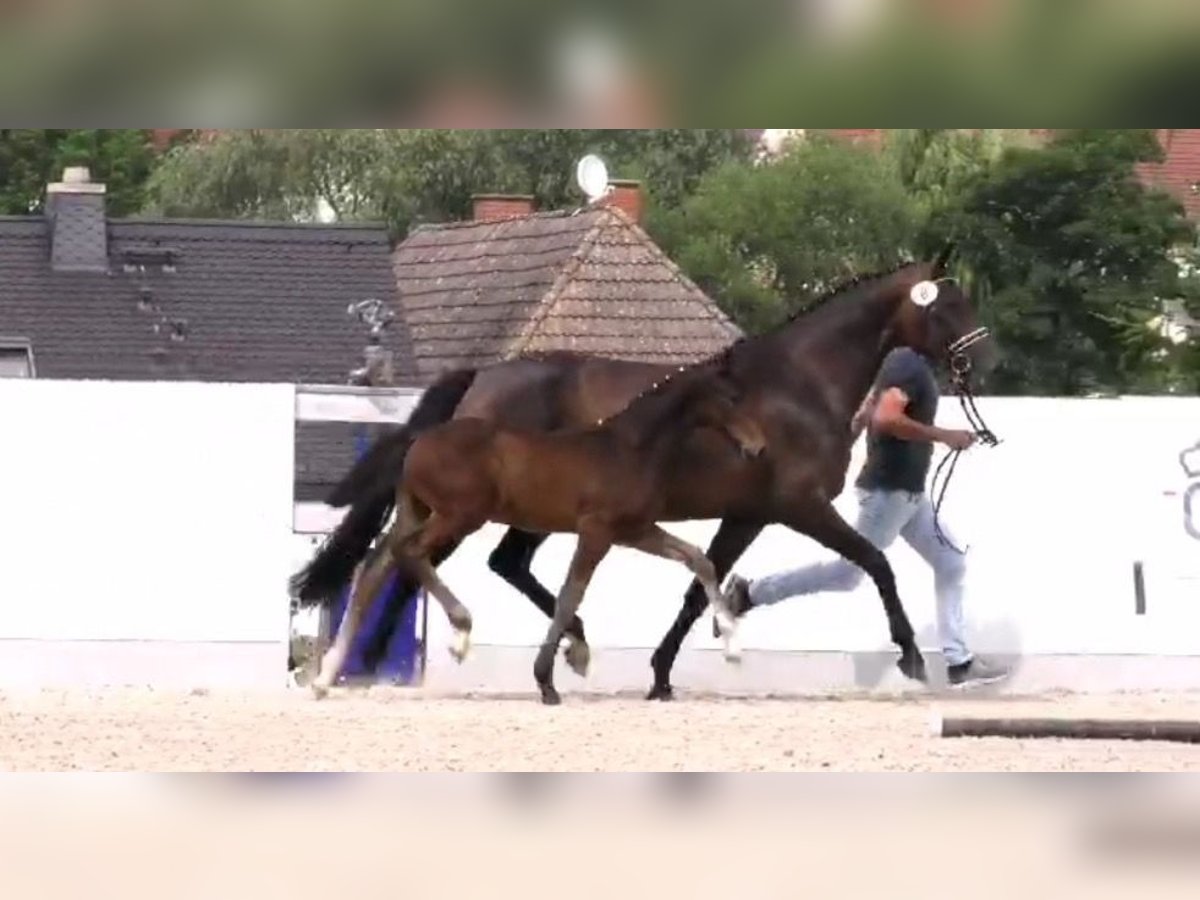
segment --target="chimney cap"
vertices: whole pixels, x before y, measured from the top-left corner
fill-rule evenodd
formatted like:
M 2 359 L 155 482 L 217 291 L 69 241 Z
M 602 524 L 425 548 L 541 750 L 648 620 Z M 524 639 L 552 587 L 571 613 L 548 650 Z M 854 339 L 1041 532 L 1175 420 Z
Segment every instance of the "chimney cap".
M 476 193 L 471 195 L 472 200 L 493 200 L 516 201 L 527 201 L 532 202 L 536 199 L 534 194 L 499 193 Z
M 87 166 L 69 166 L 64 168 L 61 182 L 49 184 L 47 188 L 48 193 L 99 194 L 103 194 L 107 191 L 105 184 L 92 182 L 90 170 Z
M 530 216 L 535 213 L 535 197 L 530 194 L 507 194 L 492 193 L 488 194 L 472 194 L 472 220 L 478 222 L 493 222 Z

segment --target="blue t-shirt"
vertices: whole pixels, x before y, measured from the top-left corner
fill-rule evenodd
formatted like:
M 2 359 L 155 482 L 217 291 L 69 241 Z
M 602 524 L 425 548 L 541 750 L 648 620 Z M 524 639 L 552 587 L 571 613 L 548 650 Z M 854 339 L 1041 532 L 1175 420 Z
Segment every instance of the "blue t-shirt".
M 868 429 L 867 460 L 856 482 L 857 487 L 873 490 L 894 490 L 920 493 L 924 491 L 933 453 L 933 444 L 923 441 L 910 441 L 876 433 Z M 882 363 L 873 388 L 879 395 L 891 387 L 902 389 L 909 399 L 905 412 L 910 419 L 932 426 L 936 414 L 940 392 L 932 367 L 922 355 L 907 347 L 900 347 L 890 352 Z

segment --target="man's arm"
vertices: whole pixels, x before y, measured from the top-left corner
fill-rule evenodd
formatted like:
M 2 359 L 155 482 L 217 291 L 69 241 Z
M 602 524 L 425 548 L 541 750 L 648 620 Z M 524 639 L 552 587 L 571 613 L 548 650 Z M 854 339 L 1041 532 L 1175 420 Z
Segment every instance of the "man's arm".
M 850 425 L 852 442 L 856 441 L 870 420 L 877 397 L 877 391 L 872 389 L 866 396 L 853 417 Z
M 882 393 L 872 412 L 871 421 L 875 429 L 884 434 L 903 440 L 945 444 L 956 449 L 965 449 L 975 442 L 975 436 L 972 432 L 946 429 L 926 425 L 908 417 L 905 411 L 909 402 L 909 396 L 899 387 L 888 387 Z

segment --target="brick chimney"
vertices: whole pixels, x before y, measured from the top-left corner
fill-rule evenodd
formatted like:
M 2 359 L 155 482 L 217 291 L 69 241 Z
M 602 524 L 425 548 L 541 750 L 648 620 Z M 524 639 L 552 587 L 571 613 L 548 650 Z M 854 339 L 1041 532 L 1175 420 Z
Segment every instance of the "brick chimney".
M 500 194 L 477 194 L 472 196 L 473 206 L 473 220 L 483 222 L 500 220 L 531 215 L 535 212 L 534 195 Z
M 54 270 L 68 272 L 104 272 L 108 270 L 108 256 L 105 199 L 106 185 L 92 182 L 88 167 L 65 167 L 61 182 L 49 184 L 47 188 L 46 215 L 51 225 L 51 265 Z
M 620 209 L 636 223 L 642 225 L 644 200 L 641 184 L 638 180 L 624 180 L 610 179 L 609 184 L 611 190 L 603 199 L 603 203 Z

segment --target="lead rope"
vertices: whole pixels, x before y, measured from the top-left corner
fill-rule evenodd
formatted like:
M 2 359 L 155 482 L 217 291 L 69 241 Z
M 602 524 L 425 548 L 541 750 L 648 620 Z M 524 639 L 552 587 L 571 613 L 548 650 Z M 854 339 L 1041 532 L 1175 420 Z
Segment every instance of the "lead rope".
M 952 385 L 969 424 L 979 441 L 988 446 L 997 446 L 1000 442 L 996 435 L 985 423 L 977 408 L 969 382 L 970 360 L 963 351 L 986 333 L 975 332 L 950 345 Z M 942 545 L 947 547 L 964 556 L 966 552 L 954 545 L 943 532 L 940 523 L 940 509 L 962 450 L 950 448 L 939 463 L 931 480 L 930 491 L 933 508 L 935 536 Z M 939 480 L 945 469 L 946 475 L 939 488 Z

